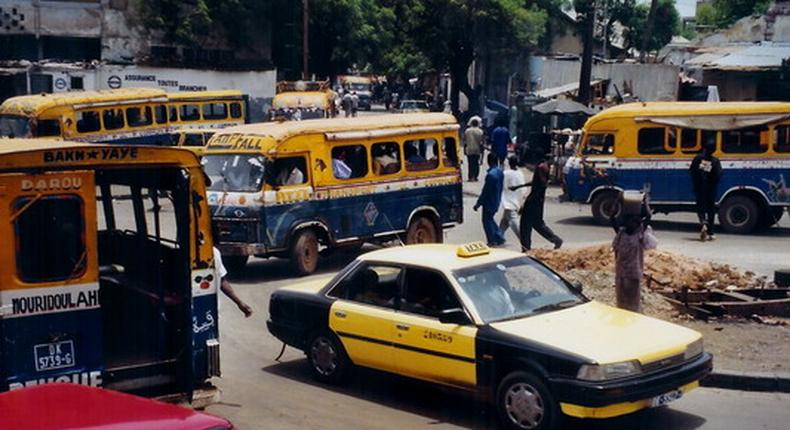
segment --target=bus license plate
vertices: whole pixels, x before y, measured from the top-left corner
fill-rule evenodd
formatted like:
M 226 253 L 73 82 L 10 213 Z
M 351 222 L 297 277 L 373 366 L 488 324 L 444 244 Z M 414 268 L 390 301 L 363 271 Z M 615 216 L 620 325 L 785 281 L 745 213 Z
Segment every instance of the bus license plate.
M 72 340 L 58 342 L 35 345 L 34 349 L 35 361 L 35 366 L 37 371 L 44 371 L 75 366 L 74 348 Z
M 651 399 L 651 407 L 659 407 L 667 404 L 679 399 L 683 396 L 683 391 L 678 389 L 679 390 L 674 390 L 657 396 Z

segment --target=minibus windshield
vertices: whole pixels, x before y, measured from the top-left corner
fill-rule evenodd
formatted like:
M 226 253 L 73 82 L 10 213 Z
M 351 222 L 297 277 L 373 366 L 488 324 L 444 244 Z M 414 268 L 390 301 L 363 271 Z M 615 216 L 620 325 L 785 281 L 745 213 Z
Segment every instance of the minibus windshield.
M 30 132 L 29 123 L 29 119 L 25 117 L 9 115 L 0 115 L 0 137 L 15 138 L 20 138 L 29 137 Z
M 263 182 L 265 158 L 259 155 L 251 154 L 209 154 L 203 156 L 201 161 L 205 173 L 209 176 L 211 183 L 208 189 L 214 191 L 251 192 L 260 191 Z

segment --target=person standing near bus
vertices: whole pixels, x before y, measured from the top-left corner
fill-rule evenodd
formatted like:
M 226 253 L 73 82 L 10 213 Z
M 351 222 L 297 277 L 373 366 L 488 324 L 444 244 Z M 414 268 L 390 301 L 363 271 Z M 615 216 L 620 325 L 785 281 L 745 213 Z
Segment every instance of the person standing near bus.
M 511 187 L 510 190 L 513 191 L 526 186 L 531 186 L 531 190 L 520 211 L 521 216 L 520 221 L 520 238 L 523 252 L 531 249 L 531 235 L 533 229 L 550 242 L 554 244 L 554 249 L 558 249 L 563 245 L 563 240 L 554 233 L 546 224 L 544 220 L 544 207 L 546 190 L 549 182 L 549 177 L 550 169 L 544 152 L 540 150 L 534 150 L 530 158 L 535 161 L 535 166 L 532 181 L 519 186 Z
M 511 188 L 519 187 L 527 182 L 522 171 L 517 167 L 517 156 L 510 156 L 508 159 L 509 168 L 504 171 L 504 181 L 502 201 L 503 213 L 499 226 L 503 236 L 509 227 L 517 237 L 520 237 L 520 229 L 518 219 L 518 210 L 520 209 L 523 199 L 523 193 L 519 190 L 512 190 Z
M 356 117 L 358 112 L 359 102 L 359 97 L 356 92 L 357 91 L 352 91 L 351 96 L 351 111 L 352 117 Z
M 508 129 L 506 126 L 504 121 L 499 121 L 499 123 L 492 133 L 491 140 L 491 151 L 497 155 L 499 162 L 504 165 L 508 152 L 508 146 L 510 142 L 510 134 Z
M 470 120 L 470 124 L 464 132 L 464 150 L 469 164 L 468 171 L 468 182 L 477 182 L 479 175 L 480 165 L 482 162 L 481 157 L 483 150 L 482 146 L 484 138 L 483 130 L 480 127 L 480 121 L 478 117 L 474 117 Z
M 719 159 L 713 155 L 715 148 L 715 143 L 706 143 L 703 147 L 701 153 L 695 156 L 690 166 L 690 172 L 692 180 L 693 190 L 695 195 L 698 217 L 701 225 L 700 240 L 715 240 L 715 236 L 713 230 L 714 221 L 715 222 L 717 189 L 721 174 L 721 164 Z
M 220 290 L 232 301 L 247 318 L 253 314 L 253 309 L 238 297 L 227 279 L 228 272 L 223 263 L 221 254 L 217 247 L 213 247 L 213 252 L 215 267 L 217 274 L 220 279 Z
M 473 208 L 476 212 L 481 206 L 483 209 L 482 218 L 482 222 L 486 237 L 488 246 L 500 246 L 505 243 L 505 239 L 494 218 L 499 208 L 501 203 L 504 175 L 502 170 L 499 166 L 497 155 L 492 152 L 488 154 L 487 160 L 489 167 L 488 171 L 486 175 L 483 189 L 476 203 Z

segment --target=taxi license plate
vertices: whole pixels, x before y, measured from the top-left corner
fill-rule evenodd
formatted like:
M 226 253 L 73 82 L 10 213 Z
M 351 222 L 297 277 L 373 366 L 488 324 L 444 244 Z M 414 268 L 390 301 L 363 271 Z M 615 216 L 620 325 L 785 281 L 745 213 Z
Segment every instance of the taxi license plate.
M 678 389 L 657 396 L 651 399 L 650 407 L 659 407 L 667 404 L 679 399 L 683 396 L 683 390 Z
M 55 342 L 51 343 L 35 345 L 34 349 L 35 361 L 35 366 L 37 371 L 43 371 L 71 367 L 75 365 L 74 348 L 72 339 L 67 341 Z

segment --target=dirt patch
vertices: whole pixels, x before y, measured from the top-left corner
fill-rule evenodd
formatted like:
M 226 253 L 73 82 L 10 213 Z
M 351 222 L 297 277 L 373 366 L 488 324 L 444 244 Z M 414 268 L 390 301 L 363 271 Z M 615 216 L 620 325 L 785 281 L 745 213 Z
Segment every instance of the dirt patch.
M 703 334 L 707 351 L 713 352 L 715 368 L 737 371 L 781 372 L 790 374 L 790 319 L 773 318 L 767 319 L 772 324 L 765 324 L 743 319 L 731 318 L 713 319 L 709 322 L 698 321 L 687 315 L 676 310 L 658 293 L 645 289 L 643 283 L 642 298 L 643 311 L 647 315 L 666 320 L 697 330 Z M 694 288 L 715 287 L 724 288 L 733 285 L 739 288 L 768 286 L 766 279 L 730 266 L 701 261 L 665 251 L 651 251 L 646 257 L 646 271 L 672 288 Z M 570 280 L 581 282 L 588 297 L 615 306 L 613 263 L 613 254 L 607 245 L 572 250 L 536 250 L 529 252 Z

